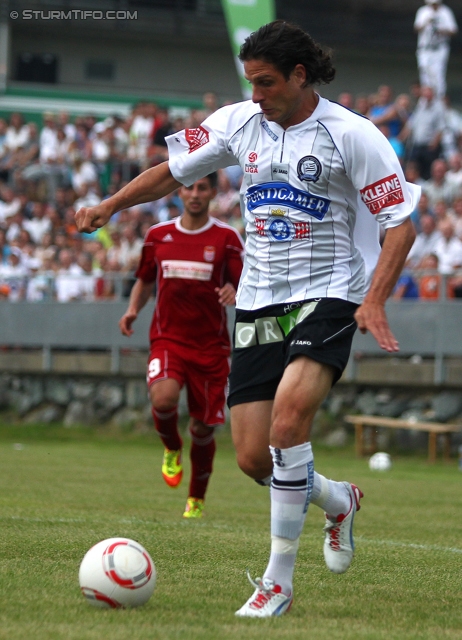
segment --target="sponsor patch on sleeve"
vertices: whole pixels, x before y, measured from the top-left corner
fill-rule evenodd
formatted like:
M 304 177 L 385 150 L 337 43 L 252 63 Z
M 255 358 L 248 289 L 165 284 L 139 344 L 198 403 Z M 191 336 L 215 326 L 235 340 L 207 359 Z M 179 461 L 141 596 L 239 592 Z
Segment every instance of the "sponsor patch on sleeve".
M 204 127 L 200 126 L 193 129 L 185 129 L 185 138 L 189 146 L 189 153 L 195 151 L 209 142 L 209 133 Z
M 369 209 L 372 214 L 377 214 L 383 209 L 387 207 L 402 203 L 404 202 L 404 198 L 401 184 L 396 174 L 394 174 L 365 187 L 359 192 L 363 201 Z

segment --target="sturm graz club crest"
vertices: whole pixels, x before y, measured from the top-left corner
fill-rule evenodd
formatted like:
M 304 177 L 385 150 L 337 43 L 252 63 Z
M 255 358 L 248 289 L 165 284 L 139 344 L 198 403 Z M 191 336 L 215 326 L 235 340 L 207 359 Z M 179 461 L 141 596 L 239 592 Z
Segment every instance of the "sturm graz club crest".
M 297 173 L 300 180 L 308 182 L 317 182 L 320 176 L 322 169 L 321 164 L 316 156 L 308 155 L 310 156 L 305 156 L 299 160 L 297 167 Z
M 295 235 L 295 229 L 293 224 L 289 219 L 278 217 L 269 217 L 266 223 L 266 230 L 270 240 L 278 242 L 288 241 L 293 239 Z

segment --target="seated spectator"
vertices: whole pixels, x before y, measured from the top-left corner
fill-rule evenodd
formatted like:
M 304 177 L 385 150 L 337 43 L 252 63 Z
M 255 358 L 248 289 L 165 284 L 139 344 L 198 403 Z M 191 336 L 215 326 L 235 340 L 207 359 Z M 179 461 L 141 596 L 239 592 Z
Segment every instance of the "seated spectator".
M 390 133 L 390 138 L 393 140 L 397 139 L 407 121 L 411 115 L 410 99 L 407 94 L 401 94 L 393 101 L 391 88 L 385 85 L 379 88 L 378 97 L 378 103 L 371 107 L 368 115 L 372 122 L 380 128 L 381 124 L 387 126 Z
M 367 117 L 371 106 L 368 97 L 365 95 L 360 95 L 356 97 L 354 105 L 354 111 L 359 114 Z
M 354 106 L 354 99 L 352 94 L 348 92 L 341 92 L 337 98 L 337 103 L 351 110 L 353 110 Z
M 79 193 L 79 192 L 83 185 L 87 185 L 89 189 L 95 193 L 98 193 L 98 175 L 95 167 L 90 161 L 84 161 L 83 157 L 79 154 L 74 154 L 71 166 L 71 183 L 75 193 Z
M 0 283 L 8 287 L 8 301 L 15 302 L 24 299 L 25 295 L 26 285 L 27 269 L 24 265 L 22 259 L 22 253 L 20 249 L 12 245 L 6 264 L 0 265 Z
M 442 281 L 442 277 L 439 271 L 439 261 L 437 256 L 433 253 L 423 257 L 418 266 L 419 271 L 423 272 L 419 279 L 419 298 L 423 300 L 439 300 Z
M 132 223 L 128 223 L 123 227 L 122 231 L 121 250 L 119 258 L 121 262 L 123 270 L 128 271 L 132 271 L 137 268 L 143 245 L 143 239 L 137 236 L 136 228 Z
M 101 201 L 101 198 L 91 189 L 91 185 L 88 183 L 82 183 L 80 187 L 76 191 L 77 199 L 73 206 L 74 210 L 77 211 L 82 207 L 89 207 L 98 205 Z
M 48 299 L 51 299 L 53 282 L 49 275 L 42 269 L 42 265 L 40 261 L 35 259 L 29 261 L 28 266 L 29 271 L 28 275 L 26 291 L 26 300 L 30 302 L 41 302 Z
M 434 217 L 428 214 L 424 214 L 420 219 L 421 232 L 417 234 L 416 238 L 407 258 L 407 265 L 416 269 L 423 259 L 430 254 L 433 254 L 435 250 L 436 244 L 441 237 L 441 232 L 436 227 L 436 222 Z
M 207 117 L 213 113 L 219 108 L 217 95 L 212 91 L 204 93 L 202 101 L 205 113 Z
M 417 204 L 416 208 L 414 210 L 411 214 L 411 219 L 418 234 L 422 231 L 421 220 L 424 215 L 429 215 L 435 217 L 433 209 L 429 205 L 429 200 L 427 195 L 422 192 L 421 197 Z
M 462 184 L 462 154 L 459 152 L 455 152 L 457 153 L 452 154 L 448 160 L 448 170 L 446 173 L 446 177 L 448 181 L 452 184 L 460 191 Z
M 156 122 L 153 135 L 151 139 L 151 143 L 147 151 L 151 166 L 154 166 L 168 159 L 168 152 L 167 145 L 165 138 L 173 132 L 172 126 L 167 109 L 159 109 L 157 113 Z
M 42 239 L 45 233 L 50 232 L 52 228 L 51 220 L 46 216 L 46 204 L 41 202 L 34 202 L 31 213 L 31 218 L 23 221 L 23 228 L 27 230 L 29 233 L 33 242 L 37 245 L 41 244 Z
M 445 108 L 444 121 L 444 127 L 442 135 L 442 152 L 444 157 L 448 162 L 453 155 L 458 153 L 462 131 L 462 117 L 458 110 L 452 107 L 449 96 L 445 96 L 443 100 Z
M 454 228 L 454 224 L 448 219 L 440 221 L 438 228 L 442 236 L 437 241 L 434 248 L 434 252 L 438 258 L 439 262 L 439 272 L 444 275 L 452 275 L 456 269 L 462 267 L 462 241 L 455 235 Z
M 395 286 L 391 297 L 393 300 L 406 299 L 416 299 L 419 297 L 419 293 L 418 286 L 410 270 L 404 269 L 399 278 Z
M 55 291 L 57 302 L 67 302 L 79 300 L 82 294 L 80 281 L 83 274 L 83 270 L 75 261 L 72 253 L 68 248 L 63 248 L 59 253 L 58 259 L 59 267 L 55 279 Z
M 448 168 L 444 159 L 435 159 L 431 166 L 431 178 L 424 183 L 422 187 L 423 192 L 428 196 L 430 206 L 434 207 L 436 202 L 442 200 L 449 206 L 458 194 L 458 188 L 446 176 Z
M 8 218 L 15 215 L 20 211 L 21 207 L 21 201 L 15 191 L 9 187 L 5 186 L 0 187 L 0 224 L 6 224 Z
M 387 139 L 392 147 L 401 163 L 403 164 L 404 160 L 405 152 L 405 147 L 403 142 L 396 136 L 392 135 L 389 125 L 385 124 L 378 124 L 377 127 L 381 132 Z
M 82 275 L 79 279 L 79 284 L 80 290 L 79 299 L 85 301 L 90 301 L 94 300 L 96 291 L 96 285 L 97 281 L 102 275 L 101 269 L 93 269 L 93 259 L 91 253 L 81 252 L 78 257 L 78 264 L 82 270 Z
M 420 173 L 425 180 L 430 179 L 430 168 L 433 161 L 439 156 L 442 132 L 444 127 L 444 109 L 440 101 L 435 99 L 433 91 L 430 87 L 422 87 L 420 91 L 420 97 L 416 106 L 400 134 L 401 139 L 408 142 L 408 150 L 407 159 L 418 163 Z
M 8 153 L 14 152 L 26 146 L 29 139 L 29 129 L 20 113 L 15 112 L 11 114 L 4 143 Z
M 452 208 L 453 216 L 453 220 L 456 236 L 462 241 L 462 196 L 455 198 Z
M 56 119 L 57 120 L 58 130 L 61 129 L 63 130 L 67 139 L 71 142 L 75 140 L 76 134 L 76 129 L 75 124 L 71 123 L 69 113 L 64 111 L 64 112 L 59 113 Z

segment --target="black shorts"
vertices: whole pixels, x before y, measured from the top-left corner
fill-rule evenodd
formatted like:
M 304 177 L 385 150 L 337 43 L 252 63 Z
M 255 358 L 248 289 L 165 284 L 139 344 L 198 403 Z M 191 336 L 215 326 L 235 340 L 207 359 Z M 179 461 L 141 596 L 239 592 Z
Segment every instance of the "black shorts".
M 280 304 L 253 311 L 236 310 L 231 370 L 229 380 L 229 390 L 228 403 L 229 407 L 248 402 L 274 399 L 278 385 L 288 364 L 299 355 L 303 355 L 315 361 L 332 366 L 335 370 L 334 383 L 340 378 L 348 362 L 353 336 L 357 326 L 353 316 L 359 305 L 339 299 L 316 299 L 294 303 Z

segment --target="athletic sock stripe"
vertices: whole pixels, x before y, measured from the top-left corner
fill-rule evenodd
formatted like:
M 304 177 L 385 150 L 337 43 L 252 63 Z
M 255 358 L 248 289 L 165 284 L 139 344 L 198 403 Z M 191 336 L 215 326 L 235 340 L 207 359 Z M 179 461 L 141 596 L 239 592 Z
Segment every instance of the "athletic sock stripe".
M 278 489 L 296 490 L 305 489 L 307 488 L 307 477 L 298 480 L 286 481 L 281 480 L 273 476 L 271 486 Z

